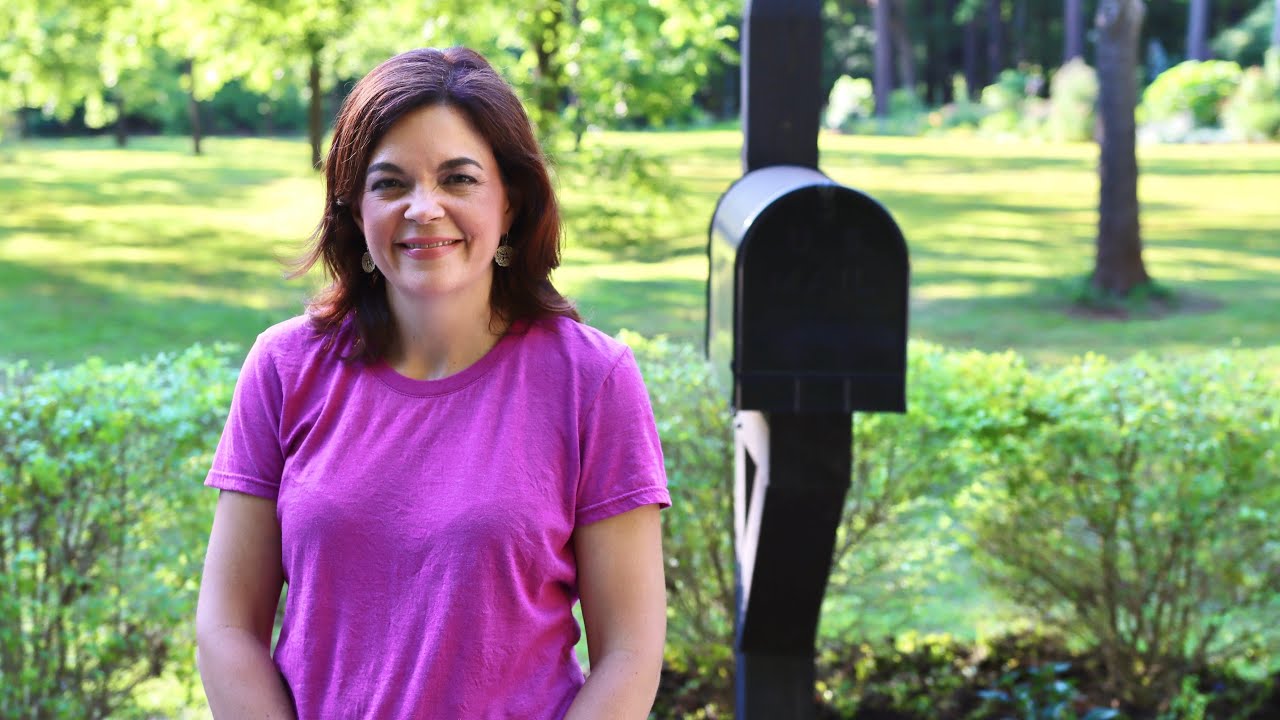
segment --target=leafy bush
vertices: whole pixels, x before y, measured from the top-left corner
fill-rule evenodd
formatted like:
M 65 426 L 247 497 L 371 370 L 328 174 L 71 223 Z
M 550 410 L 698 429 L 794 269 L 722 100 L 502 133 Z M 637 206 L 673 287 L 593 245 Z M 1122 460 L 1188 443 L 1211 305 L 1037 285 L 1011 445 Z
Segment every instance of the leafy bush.
M 921 619 L 913 614 L 951 562 L 961 539 L 999 591 L 1095 649 L 1106 669 L 1108 691 L 1138 709 L 1175 697 L 1180 676 L 1247 657 L 1265 664 L 1280 643 L 1280 633 L 1262 621 L 1280 610 L 1280 522 L 1280 410 L 1273 401 L 1280 374 L 1260 357 L 1241 352 L 1163 362 L 1146 357 L 1115 364 L 1091 357 L 1059 369 L 1031 369 L 1018 355 L 955 352 L 913 343 L 909 357 L 908 414 L 859 414 L 852 435 L 854 465 L 820 632 L 824 643 L 898 635 Z M 670 603 L 669 667 L 697 678 L 707 696 L 726 702 L 732 675 L 731 433 L 726 398 L 700 353 L 686 346 L 624 334 L 642 364 L 658 418 L 676 505 L 666 516 Z M 969 529 L 967 533 L 947 532 L 949 521 Z
M 1179 114 L 1189 113 L 1198 127 L 1217 126 L 1222 107 L 1240 83 L 1242 71 L 1239 65 L 1231 61 L 1209 60 L 1205 61 L 1186 61 L 1171 68 L 1157 77 L 1147 88 L 1143 94 L 1141 111 L 1144 121 L 1157 123 L 1176 119 Z
M 829 95 L 827 106 L 824 115 L 824 126 L 830 129 L 847 130 L 854 119 L 868 119 L 874 111 L 874 93 L 871 81 L 866 78 L 854 78 L 844 75 L 837 79 Z
M 1245 71 L 1239 86 L 1226 105 L 1222 114 L 1223 125 L 1237 137 L 1246 140 L 1259 140 L 1280 139 L 1280 49 L 1268 50 L 1267 68 L 1252 67 Z
M 0 563 L 0 717 L 96 718 L 133 716 L 130 693 L 141 681 L 160 675 L 173 659 L 188 666 L 195 647 L 188 631 L 212 505 L 200 482 L 235 382 L 224 353 L 196 347 L 178 356 L 161 356 L 144 363 L 108 366 L 94 359 L 70 369 L 33 372 L 21 364 L 0 367 Z
M 1048 115 L 1048 110 L 1043 100 L 1039 96 L 1044 85 L 1043 75 L 1037 66 L 1002 70 L 995 83 L 983 89 L 981 95 L 981 104 L 987 112 L 979 124 L 980 131 L 986 135 L 1025 137 L 1038 136 Z
M 908 358 L 908 413 L 868 413 L 855 415 L 852 441 L 853 469 L 843 520 L 837 532 L 833 567 L 824 604 L 821 632 L 826 637 L 879 637 L 902 633 L 921 624 L 920 610 L 925 596 L 952 572 L 958 547 L 952 527 L 951 501 L 978 470 L 973 453 L 964 449 L 986 437 L 999 434 L 1020 423 L 1016 373 L 1026 368 L 1015 354 L 954 353 L 926 343 L 913 343 Z
M 1092 140 L 1094 136 L 1098 83 L 1096 71 L 1079 58 L 1075 58 L 1065 64 L 1054 73 L 1050 85 L 1050 109 L 1048 127 L 1050 136 L 1057 141 L 1079 142 Z
M 1180 677 L 1232 659 L 1273 657 L 1280 640 L 1272 619 L 1280 608 L 1275 589 L 1280 583 L 1280 408 L 1274 401 L 1280 373 L 1257 355 L 1224 352 L 1192 360 L 1158 361 L 1147 356 L 1116 364 L 1091 356 L 1060 369 L 1023 377 L 1023 426 L 1007 428 L 998 441 L 987 444 L 988 466 L 963 498 L 972 549 L 998 587 L 1045 619 L 1096 645 L 1105 663 L 1112 692 L 1137 708 L 1151 708 L 1176 694 Z
M 705 694 L 713 700 L 728 704 L 732 687 L 735 562 L 733 543 L 733 439 L 727 392 L 720 387 L 710 365 L 698 350 L 687 344 L 674 343 L 662 337 L 649 339 L 625 330 L 617 337 L 632 347 L 648 388 L 662 444 L 673 507 L 664 512 L 663 526 L 669 608 L 666 665 L 709 687 Z

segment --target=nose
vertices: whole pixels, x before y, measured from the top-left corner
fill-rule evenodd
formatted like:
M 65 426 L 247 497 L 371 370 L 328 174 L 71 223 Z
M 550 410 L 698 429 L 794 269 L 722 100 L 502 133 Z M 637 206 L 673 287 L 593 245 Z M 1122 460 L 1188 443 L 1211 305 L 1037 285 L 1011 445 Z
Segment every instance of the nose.
M 437 220 L 444 215 L 444 210 L 434 188 L 420 186 L 409 195 L 409 203 L 405 212 L 405 218 L 413 221 L 421 225 Z

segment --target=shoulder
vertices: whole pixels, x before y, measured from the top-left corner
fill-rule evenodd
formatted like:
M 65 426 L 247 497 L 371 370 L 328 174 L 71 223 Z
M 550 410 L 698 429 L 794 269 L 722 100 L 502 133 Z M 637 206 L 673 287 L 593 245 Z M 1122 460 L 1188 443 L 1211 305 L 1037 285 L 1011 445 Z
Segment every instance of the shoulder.
M 300 315 L 270 326 L 259 334 L 246 359 L 246 366 L 270 367 L 275 372 L 282 375 L 292 375 L 304 368 L 341 362 L 341 350 L 348 340 L 348 327 L 346 323 L 335 332 L 329 333 L 323 331 L 306 315 Z
M 546 362 L 562 366 L 578 374 L 603 378 L 621 361 L 631 359 L 630 348 L 620 341 L 590 326 L 562 316 L 533 322 L 524 332 L 524 342 L 529 351 L 537 353 Z

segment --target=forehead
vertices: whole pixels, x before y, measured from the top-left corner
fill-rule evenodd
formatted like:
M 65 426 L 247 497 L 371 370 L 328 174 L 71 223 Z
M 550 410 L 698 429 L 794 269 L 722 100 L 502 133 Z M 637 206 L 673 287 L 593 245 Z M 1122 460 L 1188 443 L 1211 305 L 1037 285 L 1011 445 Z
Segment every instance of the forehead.
M 479 161 L 488 168 L 495 163 L 491 147 L 462 112 L 448 105 L 435 104 L 411 110 L 396 121 L 381 138 L 370 154 L 370 163 L 393 156 L 402 162 L 417 160 L 434 163 L 461 156 L 470 157 Z

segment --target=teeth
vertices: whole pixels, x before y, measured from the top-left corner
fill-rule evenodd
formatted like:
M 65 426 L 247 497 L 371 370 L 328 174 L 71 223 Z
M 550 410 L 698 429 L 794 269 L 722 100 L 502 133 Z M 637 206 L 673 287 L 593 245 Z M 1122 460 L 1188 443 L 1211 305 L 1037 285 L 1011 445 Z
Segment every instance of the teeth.
M 417 243 L 406 243 L 405 246 L 410 249 L 427 249 L 445 246 L 457 242 L 454 240 L 445 241 L 434 243 L 425 244 Z

